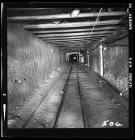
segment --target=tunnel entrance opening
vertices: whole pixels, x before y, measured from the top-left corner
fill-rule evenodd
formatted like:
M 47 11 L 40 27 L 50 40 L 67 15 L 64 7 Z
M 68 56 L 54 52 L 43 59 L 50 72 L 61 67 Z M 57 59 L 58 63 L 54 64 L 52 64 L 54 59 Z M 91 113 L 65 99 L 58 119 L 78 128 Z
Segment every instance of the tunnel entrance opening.
M 71 54 L 69 57 L 69 63 L 75 63 L 79 62 L 79 54 Z

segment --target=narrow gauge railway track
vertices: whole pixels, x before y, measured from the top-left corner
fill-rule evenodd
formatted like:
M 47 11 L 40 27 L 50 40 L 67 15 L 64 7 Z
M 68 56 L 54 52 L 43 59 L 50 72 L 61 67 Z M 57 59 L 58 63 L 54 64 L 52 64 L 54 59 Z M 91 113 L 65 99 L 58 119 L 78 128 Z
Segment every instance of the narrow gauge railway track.
M 81 118 L 79 122 L 81 127 L 83 128 L 87 128 L 89 127 L 87 121 L 88 123 L 86 116 L 85 110 L 84 108 L 83 97 L 81 93 L 78 74 L 77 68 L 74 72 L 72 64 L 68 74 L 67 78 L 64 84 L 63 90 L 63 94 L 59 105 L 58 110 L 55 116 L 56 116 L 53 124 L 52 128 L 61 128 L 61 127 L 58 122 L 62 121 L 61 120 L 61 117 L 62 111 L 66 103 L 65 104 L 65 100 L 67 100 L 67 96 L 72 99 L 72 93 L 69 94 L 71 95 L 67 94 L 73 90 L 70 91 L 69 86 L 73 84 L 69 84 L 72 80 L 76 81 L 74 86 L 76 86 L 77 87 L 75 93 L 73 93 L 73 97 L 77 98 L 77 102 L 74 103 L 77 104 L 79 109 L 79 111 L 77 110 L 78 112 L 82 112 L 80 113 L 81 115 L 76 116 L 80 118 Z M 35 106 L 33 110 L 30 114 L 29 117 L 25 121 L 21 127 L 22 128 L 26 128 L 29 124 L 29 123 L 36 113 L 36 112 L 41 105 L 42 105 L 51 89 L 51 88 L 47 91 L 47 93 L 42 99 L 36 107 Z M 70 109 L 74 108 L 72 104 L 70 104 L 71 108 Z M 47 128 L 46 125 L 47 124 L 44 124 L 44 128 Z M 53 87 L 56 84 L 54 83 L 51 87 Z M 71 74 L 72 76 L 74 78 L 71 78 Z M 74 126 L 74 125 L 75 124 L 71 125 Z M 81 125 L 82 123 L 82 127 Z M 75 100 L 76 102 L 76 99 Z
M 80 101 L 81 105 L 83 118 L 84 124 L 84 128 L 89 128 L 89 126 L 87 122 L 88 122 L 85 111 L 84 105 L 84 101 L 83 97 L 81 93 L 79 79 L 78 74 L 78 70 L 76 70 L 77 76 L 78 92 L 80 97 Z
M 72 69 L 72 64 L 71 66 L 71 70 L 70 68 L 69 74 L 65 83 L 63 90 L 64 93 L 59 107 L 58 110 L 58 114 L 57 112 L 56 118 L 54 123 L 53 128 L 56 128 L 56 125 L 61 111 L 64 101 L 66 94 L 67 86 L 70 76 Z
M 39 104 L 36 105 L 33 110 L 30 114 L 28 118 L 27 117 L 27 121 L 26 119 L 25 121 L 21 127 L 22 128 L 26 128 L 26 127 L 29 123 L 30 121 L 34 116 L 36 112 L 40 106 L 44 101 L 49 93 L 51 89 L 56 83 L 55 81 L 52 86 L 51 86 L 47 92 L 47 94 L 45 94 L 39 103 Z M 68 77 L 69 77 L 72 69 L 72 64 L 71 67 L 69 71 Z M 45 124 L 44 127 L 45 128 L 46 128 Z M 68 79 L 68 78 L 67 77 L 67 79 Z M 67 83 L 67 80 L 66 81 Z M 65 82 L 65 84 L 66 84 L 66 83 Z
M 97 76 L 99 86 L 102 87 L 109 87 L 107 88 L 111 91 L 111 95 L 114 99 L 111 100 L 117 102 L 117 104 L 122 104 L 124 109 L 128 110 L 129 108 L 129 99 L 124 96 L 122 95 L 124 95 L 122 91 L 120 90 L 114 85 L 98 73 L 96 72 L 94 72 Z M 81 67 L 78 69 L 80 74 L 86 72 L 84 73 L 89 73 L 89 70 L 86 69 L 86 67 Z M 85 72 L 82 72 L 83 71 Z
M 53 127 L 54 128 L 61 128 L 61 126 L 59 127 L 60 122 L 59 124 L 58 121 L 59 123 L 62 119 L 62 117 L 60 117 L 62 113 L 62 109 L 64 108 L 64 104 L 67 104 L 65 103 L 67 99 L 66 99 L 67 97 L 65 96 L 71 96 L 68 94 L 72 94 L 69 92 L 71 92 L 69 86 L 71 85 L 69 84 L 71 80 L 73 80 L 71 77 L 71 73 L 74 74 L 75 74 L 75 76 L 74 80 L 78 81 L 76 83 L 77 90 L 76 93 L 77 98 L 78 96 L 80 106 L 80 110 L 82 118 L 83 128 L 87 128 L 89 127 L 87 121 L 87 119 L 84 107 L 83 98 L 82 94 L 81 93 L 79 80 L 77 68 L 76 71 L 72 71 L 72 68 L 67 79 L 64 86 L 63 92 L 64 92 L 63 96 L 61 100 L 61 102 L 59 106 L 55 121 Z M 72 105 L 73 104 L 69 105 L 72 106 Z M 75 94 L 74 92 L 73 94 Z M 67 111 L 66 109 L 65 111 Z M 65 120 L 66 122 L 66 119 Z
M 83 106 L 87 104 L 86 99 L 85 93 L 84 95 L 81 93 L 84 93 L 80 87 L 83 85 L 84 79 L 79 75 L 83 72 L 78 69 L 78 68 L 71 65 L 70 69 L 64 78 L 63 83 L 60 89 L 61 90 L 58 90 L 58 94 L 57 95 L 61 96 L 57 103 L 57 105 L 54 112 L 52 112 L 54 116 L 50 124 L 47 121 L 46 123 L 46 119 L 43 119 L 40 125 L 41 125 L 45 128 L 90 128 L 90 122 L 92 122 L 88 116 L 90 116 L 89 111 L 89 109 L 85 106 Z M 42 113 L 40 113 L 40 117 L 35 117 L 37 113 L 40 109 L 38 108 L 42 107 L 47 109 L 47 106 L 45 106 L 47 99 L 45 102 L 45 100 L 47 97 L 47 95 L 51 95 L 48 97 L 52 97 L 53 93 L 52 91 L 52 95 L 49 93 L 52 87 L 54 86 L 58 87 L 57 86 L 56 82 L 54 83 L 53 83 L 51 87 L 47 90 L 46 95 L 44 95 L 40 102 L 34 107 L 32 111 L 29 115 L 23 122 L 21 126 L 21 128 L 27 128 L 29 125 L 29 123 L 32 124 L 32 122 L 31 120 L 35 118 L 38 120 L 37 118 L 42 119 L 42 114 L 44 117 L 48 115 L 46 111 L 44 111 L 44 108 Z M 62 91 L 60 95 L 59 92 L 59 91 L 63 90 Z M 48 104 L 48 107 L 50 107 L 50 104 Z M 98 113 L 98 109 L 93 111 L 97 111 Z M 97 104 L 98 103 L 95 103 L 95 107 Z M 35 126 L 35 124 L 32 126 L 34 126 L 33 129 Z M 92 90 L 94 89 L 90 89 L 88 90 Z M 84 101 L 85 99 L 85 103 L 84 105 Z M 87 109 L 87 113 L 86 111 Z M 43 125 L 44 123 L 44 127 Z

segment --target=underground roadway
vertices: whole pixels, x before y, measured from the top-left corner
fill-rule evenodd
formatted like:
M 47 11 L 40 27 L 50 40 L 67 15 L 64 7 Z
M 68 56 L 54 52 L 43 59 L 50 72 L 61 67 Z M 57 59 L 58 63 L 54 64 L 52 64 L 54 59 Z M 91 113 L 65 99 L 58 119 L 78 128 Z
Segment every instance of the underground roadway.
M 9 116 L 9 128 L 115 128 L 128 128 L 128 101 L 124 98 L 119 95 L 114 89 L 110 87 L 94 72 L 86 69 L 83 65 L 77 64 L 71 64 L 66 66 L 60 71 L 56 71 L 45 84 L 38 89 L 35 94 L 20 107 L 16 112 L 16 117 Z M 21 114 L 18 117 L 17 114 Z

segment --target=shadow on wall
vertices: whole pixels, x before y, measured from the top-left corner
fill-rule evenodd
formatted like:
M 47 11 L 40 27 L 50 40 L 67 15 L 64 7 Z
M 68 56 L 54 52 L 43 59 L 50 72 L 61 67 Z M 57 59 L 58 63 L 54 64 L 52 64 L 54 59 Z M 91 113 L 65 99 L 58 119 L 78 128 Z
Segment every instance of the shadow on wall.
M 60 60 L 60 57 L 62 57 L 60 50 L 59 50 L 53 46 L 44 42 L 37 38 L 31 35 L 26 31 L 22 30 L 22 25 L 12 23 L 8 23 L 7 33 L 7 37 L 8 61 L 8 91 L 9 97 L 8 95 L 9 104 L 11 103 L 15 105 L 20 105 L 22 101 L 29 97 L 33 92 L 35 88 L 38 88 L 40 83 L 49 77 L 50 73 L 55 69 L 64 63 L 64 62 Z

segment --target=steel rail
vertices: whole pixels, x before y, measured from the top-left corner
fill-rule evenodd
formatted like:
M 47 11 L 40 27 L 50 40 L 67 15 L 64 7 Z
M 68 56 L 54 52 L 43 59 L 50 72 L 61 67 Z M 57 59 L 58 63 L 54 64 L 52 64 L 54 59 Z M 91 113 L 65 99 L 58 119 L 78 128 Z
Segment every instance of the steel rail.
M 72 64 L 68 75 L 68 76 L 64 85 L 63 92 L 64 92 L 62 97 L 61 102 L 59 106 L 58 110 L 55 121 L 53 125 L 53 128 L 56 128 L 57 127 L 57 123 L 61 112 L 62 107 L 63 107 L 65 96 L 66 96 L 67 86 L 70 76 L 72 69 Z
M 89 128 L 89 126 L 87 122 L 88 122 L 88 120 L 86 116 L 86 113 L 84 107 L 83 96 L 82 98 L 80 87 L 79 78 L 77 69 L 76 68 L 77 78 L 78 90 L 78 94 L 79 94 L 81 106 L 82 110 L 82 114 L 83 118 L 84 128 Z
M 30 114 L 28 118 L 23 124 L 21 127 L 21 128 L 25 128 L 30 121 L 31 119 L 35 114 L 35 113 L 39 107 L 43 102 L 46 98 L 48 94 L 52 88 L 56 83 L 58 81 L 55 81 L 47 91 L 47 95 L 46 93 L 43 97 L 33 110 Z M 59 78 L 58 77 L 58 79 L 59 79 Z

